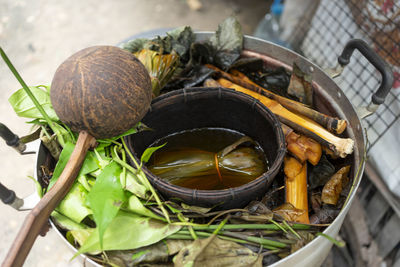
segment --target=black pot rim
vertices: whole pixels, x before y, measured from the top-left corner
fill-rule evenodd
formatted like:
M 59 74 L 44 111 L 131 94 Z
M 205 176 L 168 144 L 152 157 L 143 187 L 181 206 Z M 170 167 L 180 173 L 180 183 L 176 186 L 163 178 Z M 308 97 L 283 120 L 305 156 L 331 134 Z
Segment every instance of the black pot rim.
M 250 182 L 240 186 L 232 188 L 217 190 L 203 190 L 187 188 L 172 184 L 167 182 L 150 172 L 146 166 L 142 166 L 142 169 L 150 181 L 154 184 L 162 186 L 172 192 L 183 194 L 187 196 L 192 196 L 196 198 L 209 196 L 220 197 L 232 195 L 237 191 L 243 191 L 252 188 L 257 187 L 260 183 L 264 183 L 266 179 L 270 177 L 273 179 L 277 174 L 283 161 L 286 151 L 285 138 L 281 126 L 281 124 L 276 115 L 265 106 L 258 100 L 251 97 L 243 93 L 220 87 L 194 87 L 187 89 L 181 89 L 172 91 L 153 99 L 152 104 L 153 105 L 171 97 L 181 95 L 186 99 L 189 95 L 206 91 L 216 91 L 219 97 L 223 94 L 235 97 L 239 96 L 247 101 L 251 105 L 253 109 L 258 109 L 271 119 L 274 128 L 276 128 L 276 137 L 278 145 L 278 151 L 273 163 L 268 170 L 258 177 Z M 134 152 L 130 139 L 129 136 L 125 138 L 129 149 Z M 136 160 L 140 160 L 134 153 L 133 154 Z

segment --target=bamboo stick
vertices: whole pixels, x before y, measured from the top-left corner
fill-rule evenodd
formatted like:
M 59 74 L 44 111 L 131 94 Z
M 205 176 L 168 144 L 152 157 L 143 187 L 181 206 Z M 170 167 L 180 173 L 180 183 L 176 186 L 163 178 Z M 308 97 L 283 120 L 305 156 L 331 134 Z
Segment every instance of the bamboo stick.
M 304 118 L 286 109 L 279 103 L 255 92 L 233 83 L 226 79 L 220 78 L 217 81 L 221 86 L 241 92 L 249 95 L 257 99 L 272 111 L 276 115 L 282 123 L 286 124 L 298 132 L 302 133 L 312 138 L 323 145 L 326 145 L 338 155 L 343 158 L 352 153 L 354 145 L 354 141 L 349 138 L 341 138 L 334 135 L 318 124 L 310 120 Z
M 276 94 L 260 86 L 251 80 L 244 74 L 236 70 L 231 70 L 232 74 L 227 73 L 212 65 L 206 64 L 207 67 L 214 70 L 224 78 L 229 80 L 234 83 L 256 92 L 274 100 L 278 102 L 283 106 L 289 110 L 300 114 L 304 116 L 313 120 L 327 129 L 337 134 L 341 134 L 346 128 L 347 124 L 346 120 L 341 120 L 321 113 L 301 103 L 284 97 Z

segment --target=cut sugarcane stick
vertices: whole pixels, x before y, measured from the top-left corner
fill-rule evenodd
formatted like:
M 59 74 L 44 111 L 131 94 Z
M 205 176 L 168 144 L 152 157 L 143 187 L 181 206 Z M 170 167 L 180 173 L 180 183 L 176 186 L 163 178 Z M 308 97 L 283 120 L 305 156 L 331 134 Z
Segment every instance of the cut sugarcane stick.
M 293 112 L 295 112 L 313 120 L 324 127 L 328 130 L 333 132 L 337 134 L 341 134 L 346 129 L 347 123 L 345 120 L 341 120 L 321 113 L 301 103 L 284 97 L 271 92 L 252 81 L 248 77 L 242 73 L 236 70 L 231 70 L 232 74 L 227 73 L 212 65 L 206 64 L 207 67 L 214 70 L 224 78 L 229 80 L 234 83 L 256 92 L 274 100 L 278 102 L 283 106 Z
M 287 145 L 287 150 L 293 155 L 301 162 L 309 161 L 314 166 L 318 163 L 321 157 L 322 153 L 322 148 L 320 144 L 311 138 L 300 134 L 295 133 L 291 128 L 284 124 L 281 124 L 283 132 L 284 133 Z
M 225 79 L 221 78 L 216 81 L 223 87 L 229 88 L 249 95 L 257 99 L 272 111 L 276 115 L 282 123 L 286 124 L 295 130 L 312 138 L 323 145 L 327 146 L 339 156 L 343 158 L 352 153 L 354 145 L 354 141 L 349 138 L 341 138 L 334 135 L 318 124 L 308 119 L 306 119 L 286 109 L 279 103 L 255 92 L 233 83 Z
M 307 164 L 305 163 L 302 164 L 294 158 L 287 155 L 284 159 L 285 188 L 286 192 L 286 202 L 291 204 L 297 209 L 304 211 L 301 215 L 296 218 L 297 223 L 298 222 L 310 224 L 308 213 L 307 180 Z

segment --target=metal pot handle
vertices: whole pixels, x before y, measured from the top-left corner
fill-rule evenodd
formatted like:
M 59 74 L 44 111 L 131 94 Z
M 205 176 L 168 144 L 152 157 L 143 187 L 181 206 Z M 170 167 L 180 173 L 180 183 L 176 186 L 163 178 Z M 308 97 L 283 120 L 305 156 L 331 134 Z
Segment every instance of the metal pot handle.
M 23 199 L 17 197 L 14 191 L 9 189 L 0 182 L 0 198 L 4 204 L 9 205 L 15 209 L 20 211 L 32 209 L 40 199 L 40 198 L 36 192 Z M 15 134 L 4 124 L 0 123 L 0 137 L 3 138 L 7 145 L 14 148 L 22 155 L 27 154 L 32 154 L 36 153 L 37 149 L 37 144 L 31 143 L 26 144 L 21 141 L 19 137 Z
M 339 76 L 345 66 L 349 64 L 352 55 L 355 49 L 356 49 L 378 70 L 382 77 L 382 80 L 380 86 L 372 96 L 371 103 L 366 107 L 359 107 L 357 111 L 358 115 L 362 118 L 369 116 L 377 110 L 380 104 L 384 103 L 386 97 L 390 91 L 392 87 L 394 80 L 393 73 L 390 67 L 369 45 L 364 41 L 360 39 L 351 39 L 345 46 L 341 54 L 338 58 L 339 68 L 337 68 L 335 73 L 331 73 L 335 76 Z
M 26 147 L 26 146 L 24 143 L 20 142 L 20 138 L 10 130 L 7 126 L 2 123 L 0 123 L 0 136 L 3 138 L 7 145 L 12 147 L 18 151 L 21 154 L 25 151 Z
M 23 206 L 24 202 L 23 200 L 17 197 L 14 191 L 9 189 L 6 187 L 1 183 L 0 184 L 0 198 L 4 204 L 10 205 L 13 208 L 18 210 Z

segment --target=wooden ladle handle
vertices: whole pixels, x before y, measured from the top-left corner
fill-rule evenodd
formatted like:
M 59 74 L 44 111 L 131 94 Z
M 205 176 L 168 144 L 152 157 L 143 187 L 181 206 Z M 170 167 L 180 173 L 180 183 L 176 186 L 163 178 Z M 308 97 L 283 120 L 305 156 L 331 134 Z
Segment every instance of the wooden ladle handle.
M 46 223 L 52 212 L 70 189 L 72 186 L 85 158 L 88 149 L 94 146 L 96 142 L 95 138 L 86 132 L 81 130 L 76 145 L 62 173 L 55 184 L 51 188 L 43 197 L 39 202 L 26 217 L 24 222 L 11 247 L 2 265 L 4 267 L 9 267 L 22 266 L 36 238 L 40 233 L 43 227 Z

